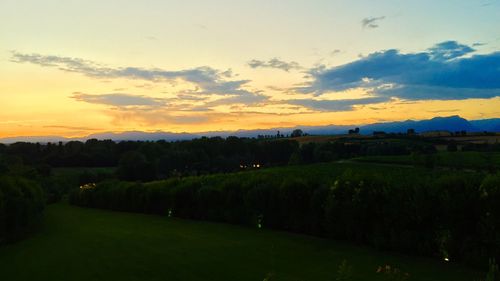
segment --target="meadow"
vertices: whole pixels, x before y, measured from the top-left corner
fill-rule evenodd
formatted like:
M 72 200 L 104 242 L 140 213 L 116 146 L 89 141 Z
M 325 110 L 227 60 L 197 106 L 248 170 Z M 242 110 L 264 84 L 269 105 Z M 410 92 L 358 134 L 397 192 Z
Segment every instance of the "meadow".
M 500 152 L 484 152 L 472 151 L 450 152 L 437 152 L 433 157 L 434 165 L 438 167 L 461 169 L 468 169 L 481 170 L 500 167 Z M 374 163 L 399 164 L 400 165 L 424 165 L 424 157 L 421 155 L 378 155 L 376 156 L 367 156 L 350 159 L 353 161 L 359 162 Z
M 453 263 L 382 252 L 348 243 L 341 243 L 330 240 L 271 230 L 171 218 L 160 216 L 126 213 L 76 207 L 61 203 L 47 206 L 44 225 L 37 233 L 22 241 L 0 247 L 0 280 L 75 280 L 119 280 L 123 281 L 162 280 L 229 280 L 261 280 L 272 275 L 269 280 L 306 280 L 316 281 L 339 280 L 339 265 L 345 260 L 351 274 L 351 280 L 395 280 L 393 276 L 376 273 L 378 267 L 388 265 L 399 268 L 401 272 L 410 274 L 408 280 L 439 280 L 472 281 L 485 275 Z

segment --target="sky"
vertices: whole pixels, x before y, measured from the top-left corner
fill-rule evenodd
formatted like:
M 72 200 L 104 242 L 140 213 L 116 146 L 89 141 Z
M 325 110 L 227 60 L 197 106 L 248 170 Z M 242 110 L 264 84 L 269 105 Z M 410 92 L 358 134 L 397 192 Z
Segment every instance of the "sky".
M 286 127 L 301 125 L 357 124 L 458 115 L 468 119 L 500 118 L 500 0 L 445 0 L 441 1 L 369 0 L 162 0 L 87 0 L 83 1 L 61 0 L 0 0 L 0 137 L 21 136 L 50 136 L 80 137 L 99 132 L 146 131 L 191 132 Z

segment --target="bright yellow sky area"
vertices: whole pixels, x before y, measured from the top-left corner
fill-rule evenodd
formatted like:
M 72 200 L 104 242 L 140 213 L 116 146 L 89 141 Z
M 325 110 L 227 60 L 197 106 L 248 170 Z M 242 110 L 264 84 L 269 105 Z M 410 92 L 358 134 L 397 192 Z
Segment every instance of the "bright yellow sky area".
M 368 123 L 458 115 L 469 120 L 500 117 L 500 61 L 499 4 L 472 5 L 470 1 L 457 1 L 453 5 L 427 0 L 415 4 L 384 0 L 374 5 L 372 1 L 237 1 L 103 1 L 55 1 L 4 0 L 0 4 L 0 137 L 23 136 L 50 136 L 80 137 L 99 132 L 144 131 L 195 132 L 285 127 L 301 125 L 359 125 Z M 387 86 L 398 89 L 386 92 Z

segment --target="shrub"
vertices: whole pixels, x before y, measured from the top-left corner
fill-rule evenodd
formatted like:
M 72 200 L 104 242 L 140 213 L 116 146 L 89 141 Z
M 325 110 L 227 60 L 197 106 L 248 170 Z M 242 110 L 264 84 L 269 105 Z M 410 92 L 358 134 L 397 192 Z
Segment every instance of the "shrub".
M 0 243 L 16 240 L 20 238 L 40 223 L 44 206 L 44 197 L 41 188 L 35 183 L 22 178 L 4 176 L 0 178 Z

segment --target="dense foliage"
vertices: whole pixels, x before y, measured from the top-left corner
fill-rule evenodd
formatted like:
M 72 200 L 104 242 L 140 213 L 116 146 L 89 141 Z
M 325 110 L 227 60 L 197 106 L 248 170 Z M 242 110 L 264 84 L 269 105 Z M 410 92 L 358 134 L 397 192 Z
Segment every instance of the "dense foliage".
M 361 165 L 319 164 L 232 174 L 179 178 L 142 184 L 138 182 L 109 181 L 94 185 L 84 185 L 69 198 L 73 204 L 124 211 L 151 213 L 193 219 L 216 221 L 279 229 L 358 242 L 382 249 L 401 251 L 405 253 L 431 256 L 484 265 L 490 257 L 500 257 L 500 208 L 498 204 L 500 197 L 500 175 L 487 175 L 482 173 L 470 172 L 458 174 L 451 171 L 436 171 L 420 169 L 401 169 L 382 167 L 376 168 Z
M 40 222 L 44 205 L 44 197 L 41 189 L 36 183 L 19 177 L 5 176 L 0 176 L 0 243 L 18 239 L 29 231 Z
M 285 138 L 281 136 L 274 138 L 266 138 L 262 139 L 230 137 L 226 138 L 215 137 L 173 142 L 160 141 L 152 142 L 130 141 L 114 142 L 110 140 L 100 140 L 92 139 L 85 142 L 73 141 L 58 144 L 50 143 L 45 144 L 20 142 L 6 146 L 0 145 L 0 157 L 4 156 L 9 163 L 18 163 L 50 172 L 50 168 L 66 167 L 118 167 L 117 173 L 118 179 L 147 181 L 179 176 L 241 171 L 257 167 L 266 167 L 293 164 L 302 164 L 324 162 L 369 155 L 408 155 L 412 153 L 427 154 L 436 152 L 433 144 L 419 138 L 397 137 L 390 139 L 370 139 L 355 137 L 341 138 L 334 141 L 305 143 L 300 145 L 296 138 Z M 297 137 L 302 134 L 297 131 Z

